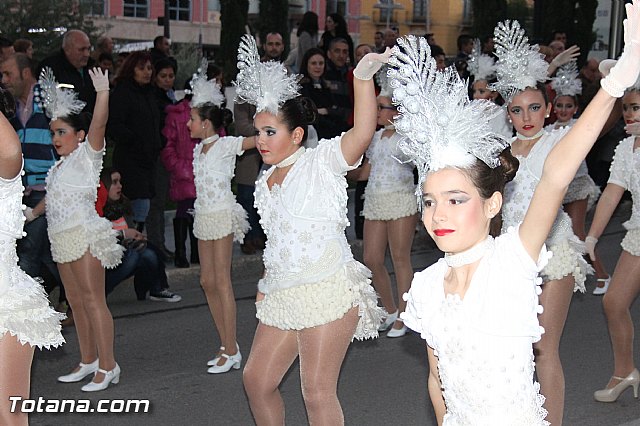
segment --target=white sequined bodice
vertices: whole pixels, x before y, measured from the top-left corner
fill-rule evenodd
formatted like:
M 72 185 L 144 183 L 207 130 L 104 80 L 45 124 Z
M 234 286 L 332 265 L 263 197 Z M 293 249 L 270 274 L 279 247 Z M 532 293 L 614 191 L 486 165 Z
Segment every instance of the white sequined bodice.
M 519 167 L 514 179 L 505 186 L 504 195 L 504 202 L 502 211 L 503 221 L 502 229 L 504 233 L 507 228 L 516 226 L 522 222 L 528 209 L 535 190 L 540 180 L 545 160 L 551 150 L 567 132 L 570 128 L 563 128 L 546 134 L 533 146 L 526 157 L 517 155 L 516 157 L 519 161 Z M 551 245 L 563 239 L 567 239 L 573 236 L 571 219 L 560 207 L 551 231 L 547 240 L 548 244 Z
M 205 154 L 202 151 L 205 145 L 201 143 L 195 146 L 193 162 L 194 179 L 197 197 L 194 206 L 196 212 L 205 213 L 231 208 L 235 202 L 235 197 L 231 189 L 231 181 L 233 177 L 237 156 L 243 154 L 242 145 L 243 137 L 223 137 L 214 142 Z
M 50 235 L 85 224 L 89 220 L 98 216 L 95 208 L 104 152 L 104 150 L 95 151 L 85 138 L 72 153 L 58 161 L 49 171 L 46 181 L 47 186 L 46 205 L 46 214 L 48 222 L 48 231 Z
M 414 193 L 415 189 L 413 171 L 413 165 L 409 163 L 400 163 L 406 160 L 406 156 L 402 153 L 398 147 L 398 143 L 401 137 L 397 132 L 388 137 L 382 137 L 383 128 L 375 133 L 371 143 L 366 153 L 367 158 L 371 165 L 371 169 L 366 190 L 367 192 L 382 193 L 405 192 Z
M 635 137 L 631 136 L 621 141 L 616 149 L 612 164 L 610 170 L 610 177 L 608 182 L 616 184 L 631 192 L 632 198 L 632 213 L 630 219 L 622 225 L 628 230 L 640 228 L 640 148 L 634 150 L 633 148 Z
M 360 163 L 352 166 L 346 164 L 340 148 L 340 138 L 329 140 L 322 140 L 317 148 L 307 150 L 290 169 L 281 185 L 275 185 L 269 190 L 267 181 L 274 168 L 265 171 L 256 184 L 255 203 L 261 218 L 260 222 L 268 238 L 264 253 L 265 277 L 259 282 L 259 289 L 266 294 L 275 290 L 318 281 L 333 274 L 345 263 L 354 260 L 344 232 L 349 223 L 347 216 L 346 171 L 353 169 Z

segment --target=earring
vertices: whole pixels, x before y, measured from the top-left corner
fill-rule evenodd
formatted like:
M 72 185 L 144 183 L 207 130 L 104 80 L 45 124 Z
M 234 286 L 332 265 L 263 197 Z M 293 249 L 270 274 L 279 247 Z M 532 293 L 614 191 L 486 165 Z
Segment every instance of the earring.
M 202 126 L 202 129 L 206 128 L 205 127 L 204 123 Z
M 550 115 L 548 112 L 545 116 L 545 118 L 549 118 L 550 116 Z

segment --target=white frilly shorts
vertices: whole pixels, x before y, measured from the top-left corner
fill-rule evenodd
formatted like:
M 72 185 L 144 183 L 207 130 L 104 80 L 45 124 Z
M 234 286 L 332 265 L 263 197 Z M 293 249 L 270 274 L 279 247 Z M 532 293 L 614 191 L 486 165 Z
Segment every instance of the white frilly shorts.
M 53 234 L 49 233 L 49 237 L 51 245 L 52 258 L 57 263 L 68 263 L 77 260 L 83 256 L 88 249 L 93 256 L 99 260 L 104 268 L 112 269 L 120 264 L 124 250 L 124 247 L 118 243 L 117 236 L 117 232 L 113 230 L 111 222 L 103 218 L 97 218 L 82 225 Z
M 640 229 L 632 229 L 628 230 L 624 238 L 621 243 L 622 248 L 629 253 L 634 256 L 640 256 Z
M 50 305 L 46 294 L 41 284 L 22 271 L 16 264 L 10 268 L 11 284 L 7 290 L 0 295 L 0 340 L 8 335 L 15 336 L 20 343 L 39 347 L 40 349 L 61 346 L 65 341 L 61 333 L 60 321 L 65 318 L 64 314 L 55 311 Z
M 216 240 L 221 239 L 230 234 L 234 234 L 234 241 L 242 243 L 245 235 L 250 229 L 247 213 L 240 204 L 234 203 L 230 209 L 224 209 L 208 213 L 199 213 L 197 210 L 194 215 L 194 226 L 193 231 L 196 238 L 203 240 Z
M 359 321 L 353 338 L 360 340 L 378 337 L 378 328 L 385 314 L 384 310 L 377 305 L 377 296 L 370 282 L 371 273 L 365 266 L 354 260 L 346 264 L 333 275 L 319 282 L 301 285 L 276 291 L 265 295 L 264 299 L 256 303 L 256 317 L 264 324 L 284 330 L 300 330 L 326 324 L 341 318 L 353 307 L 359 307 Z
M 585 283 L 587 274 L 593 274 L 593 269 L 586 261 L 583 256 L 585 251 L 583 243 L 575 237 L 573 237 L 576 241 L 564 239 L 559 242 L 549 246 L 549 250 L 553 255 L 545 267 L 541 270 L 541 275 L 544 281 L 558 280 L 564 278 L 565 276 L 572 275 L 574 279 L 574 292 L 579 291 L 585 293 Z
M 365 219 L 370 220 L 393 220 L 413 215 L 418 212 L 418 208 L 417 199 L 414 193 L 410 192 L 380 193 L 365 192 L 363 212 Z
M 587 199 L 588 205 L 587 210 L 590 210 L 596 203 L 601 193 L 600 188 L 595 183 L 589 175 L 585 175 L 574 178 L 570 184 L 563 200 L 563 204 L 566 204 L 581 200 Z

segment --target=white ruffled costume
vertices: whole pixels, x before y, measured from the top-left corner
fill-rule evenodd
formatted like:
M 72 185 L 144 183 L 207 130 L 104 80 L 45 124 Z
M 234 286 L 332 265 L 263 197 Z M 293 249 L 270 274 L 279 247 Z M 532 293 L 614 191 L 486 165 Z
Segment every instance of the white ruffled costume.
M 576 201 L 587 199 L 588 204 L 587 211 L 594 207 L 601 193 L 600 188 L 595 183 L 589 174 L 586 162 L 587 161 L 583 160 L 574 178 L 568 188 L 562 203 L 567 204 Z M 571 127 L 577 120 L 572 118 L 570 121 L 561 125 L 557 123 L 550 124 L 544 127 L 547 132 L 566 127 Z
M 207 139 L 195 146 L 193 160 L 194 179 L 197 197 L 194 206 L 194 235 L 200 240 L 215 240 L 223 238 L 230 234 L 234 234 L 234 241 L 242 242 L 250 227 L 247 218 L 247 213 L 236 201 L 235 196 L 231 190 L 231 181 L 234 175 L 236 157 L 243 154 L 242 145 L 243 137 L 229 137 L 220 138 L 214 141 L 206 153 L 203 153 L 203 149 L 206 145 Z M 216 134 L 211 138 L 217 138 Z
M 406 157 L 398 147 L 398 141 L 402 138 L 398 133 L 394 133 L 389 137 L 381 137 L 385 129 L 380 129 L 374 135 L 366 154 L 371 166 L 368 182 L 365 191 L 365 198 L 363 211 L 365 219 L 372 220 L 393 220 L 417 214 L 417 208 L 413 170 L 415 166 L 411 163 L 405 162 Z
M 635 256 L 640 256 L 640 203 L 637 201 L 640 196 L 640 149 L 633 150 L 635 137 L 631 136 L 622 140 L 616 148 L 613 160 L 610 169 L 610 176 L 608 182 L 622 187 L 630 192 L 632 196 L 632 213 L 630 219 L 623 223 L 624 228 L 628 231 L 621 243 L 622 248 L 629 253 Z
M 340 145 L 340 136 L 330 140 L 321 140 L 316 149 L 307 149 L 293 165 L 281 185 L 274 184 L 270 191 L 266 182 L 276 168 L 267 169 L 256 183 L 255 204 L 261 217 L 260 221 L 267 236 L 267 241 L 264 253 L 265 275 L 259 282 L 259 291 L 265 294 L 264 300 L 256 303 L 258 319 L 264 324 L 287 330 L 297 330 L 322 325 L 341 318 L 353 307 L 358 306 L 360 319 L 354 337 L 358 339 L 375 338 L 383 315 L 383 309 L 377 306 L 377 296 L 370 283 L 370 271 L 354 259 L 345 234 L 345 229 L 349 224 L 347 217 L 346 171 L 355 169 L 360 163 L 353 166 L 348 165 L 343 157 Z
M 22 211 L 22 198 L 23 190 L 20 174 L 12 179 L 0 179 L 0 339 L 7 334 L 14 336 L 23 344 L 47 348 L 60 346 L 65 341 L 61 333 L 60 320 L 64 319 L 64 315 L 52 309 L 42 285 L 29 276 L 19 268 L 16 250 L 16 239 L 22 238 L 24 218 Z
M 532 344 L 539 340 L 544 330 L 540 327 L 537 316 L 543 309 L 538 304 L 541 280 L 537 275 L 550 256 L 543 246 L 536 265 L 522 245 L 517 228 L 510 228 L 507 232 L 496 238 L 488 237 L 487 251 L 481 259 L 463 300 L 456 294 L 444 294 L 444 277 L 449 268 L 444 258 L 415 275 L 410 290 L 403 296 L 407 303 L 406 311 L 400 315 L 407 326 L 419 333 L 433 350 L 438 360 L 438 372 L 447 409 L 442 424 L 447 426 L 470 425 L 477 426 L 550 425 L 544 419 L 547 413 L 543 406 L 545 398 L 539 393 L 539 384 L 534 381 L 534 358 Z
M 568 127 L 543 134 L 526 157 L 516 156 L 520 163 L 517 173 L 514 179 L 506 185 L 504 193 L 503 216 L 503 233 L 509 228 L 517 225 L 522 222 L 529 207 L 533 194 L 542 174 L 544 163 L 550 151 L 568 131 Z M 573 233 L 571 220 L 561 207 L 545 244 L 554 255 L 541 273 L 545 281 L 556 280 L 569 275 L 573 276 L 575 280 L 574 291 L 585 292 L 585 285 L 586 275 L 594 271 L 582 256 L 585 251 L 584 243 Z
M 98 152 L 92 148 L 86 138 L 72 153 L 58 161 L 49 171 L 47 178 L 46 214 L 48 222 L 48 230 L 53 260 L 58 263 L 69 263 L 82 257 L 87 250 L 106 268 L 114 268 L 120 263 L 124 249 L 117 241 L 117 232 L 113 229 L 110 221 L 99 216 L 95 208 L 104 152 L 104 148 Z

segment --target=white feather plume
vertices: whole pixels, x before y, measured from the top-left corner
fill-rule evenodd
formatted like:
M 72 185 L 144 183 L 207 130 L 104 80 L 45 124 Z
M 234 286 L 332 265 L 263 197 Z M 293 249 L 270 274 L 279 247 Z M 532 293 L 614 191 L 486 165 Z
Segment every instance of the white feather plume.
M 528 87 L 535 87 L 538 82 L 547 82 L 548 63 L 544 60 L 544 56 L 539 51 L 538 45 L 530 46 L 524 30 L 520 26 L 519 22 L 507 20 L 499 23 L 494 30 L 495 51 L 498 58 L 496 65 L 497 82 L 489 86 L 489 90 L 497 90 L 508 104 L 516 93 L 524 90 Z
M 220 107 L 226 99 L 221 92 L 221 86 L 215 79 L 207 80 L 207 74 L 208 62 L 206 58 L 203 58 L 197 72 L 193 74 L 190 84 L 191 89 L 186 93 L 191 93 L 193 96 L 190 103 L 191 107 L 199 107 L 209 103 Z
M 574 59 L 558 68 L 555 75 L 551 80 L 551 86 L 555 91 L 557 96 L 574 96 L 582 93 L 582 82 L 578 77 L 578 72 L 576 60 Z
M 74 90 L 66 88 L 60 87 L 51 68 L 45 67 L 41 72 L 38 82 L 40 88 L 37 94 L 40 102 L 45 110 L 46 115 L 53 120 L 63 117 L 67 117 L 71 115 L 78 114 L 82 111 L 86 104 L 85 102 L 78 99 L 78 95 Z
M 450 67 L 440 72 L 436 70 L 436 64 L 430 53 L 430 48 L 425 39 L 411 36 L 398 39 L 398 45 L 393 48 L 389 63 L 392 68 L 389 72 L 390 85 L 393 89 L 393 101 L 398 107 L 399 114 L 394 121 L 397 132 L 404 137 L 398 146 L 417 166 L 421 184 L 428 172 L 448 167 L 466 168 L 479 159 L 493 169 L 499 165 L 498 155 L 508 146 L 507 140 L 502 136 L 492 132 L 489 121 L 499 113 L 499 107 L 493 103 L 485 100 L 470 101 L 468 97 L 467 83 L 460 78 L 455 68 Z
M 481 44 L 480 39 L 474 39 L 474 46 L 468 62 L 468 69 L 475 81 L 482 80 L 489 80 L 495 77 L 496 70 L 494 59 L 490 56 L 482 53 Z
M 300 85 L 298 83 L 300 76 L 296 75 L 288 75 L 285 67 L 280 63 L 275 61 L 261 62 L 255 40 L 252 36 L 244 34 L 239 45 L 237 66 L 239 70 L 236 80 L 233 84 L 236 88 L 236 101 L 247 102 L 256 106 L 257 112 L 267 111 L 273 114 L 277 114 L 279 107 L 288 100 L 299 96 Z

